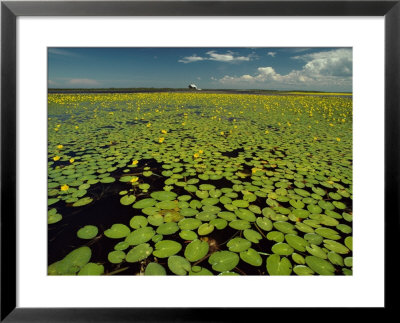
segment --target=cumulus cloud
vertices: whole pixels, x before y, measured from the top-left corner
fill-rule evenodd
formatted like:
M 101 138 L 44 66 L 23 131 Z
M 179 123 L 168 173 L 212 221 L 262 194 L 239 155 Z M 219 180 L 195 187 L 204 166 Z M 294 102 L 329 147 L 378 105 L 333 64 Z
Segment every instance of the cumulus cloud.
M 343 48 L 345 49 L 340 49 L 322 52 L 308 54 L 292 57 L 295 59 L 306 61 L 306 64 L 303 68 L 306 74 L 311 74 L 325 75 L 336 76 L 352 76 L 352 49 Z
M 200 61 L 206 61 L 204 60 L 210 61 L 227 62 L 231 62 L 250 61 L 251 57 L 251 55 L 245 56 L 239 56 L 235 53 L 231 51 L 229 51 L 225 53 L 218 53 L 214 50 L 206 52 L 206 56 L 200 57 L 202 56 L 197 56 L 196 54 L 182 58 L 182 59 L 178 60 L 178 62 L 185 63 L 190 63 Z
M 266 54 L 272 57 L 275 57 L 276 53 L 277 52 L 269 52 Z
M 218 81 L 226 85 L 235 85 L 262 84 L 268 86 L 276 86 L 281 88 L 287 86 L 293 87 L 298 86 L 307 87 L 318 86 L 327 86 L 339 88 L 351 88 L 352 80 L 352 49 L 338 49 L 333 50 L 308 54 L 293 57 L 293 59 L 301 60 L 305 63 L 301 69 L 297 70 L 293 70 L 287 74 L 283 75 L 276 72 L 272 66 L 258 67 L 257 72 L 251 75 L 247 74 L 239 76 L 232 76 L 226 75 Z
M 79 86 L 94 86 L 99 85 L 98 81 L 91 79 L 79 78 L 75 78 L 77 79 L 71 79 L 66 82 L 70 85 Z

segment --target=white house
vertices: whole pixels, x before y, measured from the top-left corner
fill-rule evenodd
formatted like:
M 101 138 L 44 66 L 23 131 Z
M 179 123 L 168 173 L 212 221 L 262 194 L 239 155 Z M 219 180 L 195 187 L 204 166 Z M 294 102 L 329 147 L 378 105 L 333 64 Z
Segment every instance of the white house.
M 193 84 L 191 84 L 187 87 L 190 89 L 198 90 L 202 90 L 196 86 L 196 85 L 192 83 Z

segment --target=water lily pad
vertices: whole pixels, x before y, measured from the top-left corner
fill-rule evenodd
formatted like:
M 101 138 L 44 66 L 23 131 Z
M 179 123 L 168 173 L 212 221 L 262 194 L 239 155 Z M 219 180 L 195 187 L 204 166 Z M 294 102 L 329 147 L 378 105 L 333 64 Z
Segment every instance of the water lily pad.
M 147 216 L 147 219 L 150 225 L 155 226 L 159 226 L 164 223 L 164 217 L 160 214 L 156 213 L 156 214 Z
M 258 232 L 254 230 L 250 229 L 247 229 L 243 231 L 243 233 L 244 237 L 251 242 L 255 243 L 255 244 L 259 243 L 259 241 L 263 238 L 261 234 Z
M 267 270 L 270 275 L 290 275 L 292 271 L 292 265 L 290 261 L 285 257 L 281 257 L 277 254 L 273 254 L 275 255 L 270 255 L 267 259 L 266 266 Z
M 347 257 L 344 259 L 344 263 L 346 267 L 352 267 L 353 265 L 353 258 L 351 257 Z
M 198 234 L 197 236 L 196 232 L 189 230 L 183 230 L 179 232 L 179 236 L 184 240 L 186 240 L 190 241 L 194 240 L 198 238 Z
M 62 220 L 62 215 L 58 213 L 55 212 L 51 214 L 50 213 L 49 211 L 48 216 L 48 224 L 53 224 L 58 222 Z M 57 209 L 52 209 L 55 210 Z
M 229 223 L 225 220 L 220 218 L 215 218 L 210 221 L 209 224 L 214 226 L 215 228 L 219 230 L 223 230 L 228 224 Z
M 160 208 L 158 209 L 166 210 L 173 209 L 177 207 L 177 202 L 173 201 L 171 201 L 165 200 L 167 201 L 163 201 L 156 203 L 155 207 Z
M 324 244 L 324 247 L 339 254 L 346 254 L 350 252 L 350 250 L 344 245 L 336 241 L 335 241 L 327 239 L 323 240 Z
M 321 244 L 324 238 L 319 235 L 314 233 L 307 233 L 304 237 L 304 239 L 308 241 L 309 243 L 317 245 Z
M 302 209 L 295 209 L 293 212 L 294 216 L 298 218 L 304 219 L 308 217 L 310 213 L 308 210 Z
M 184 219 L 183 219 L 178 222 L 178 226 L 183 230 L 193 230 L 198 228 L 202 223 L 202 221 L 198 219 L 192 218 L 186 218 Z
M 296 265 L 293 269 L 293 270 L 296 274 L 300 276 L 304 276 L 313 275 L 314 273 L 314 271 L 308 267 L 303 265 Z
M 294 249 L 289 245 L 285 243 L 277 243 L 273 245 L 271 249 L 273 253 L 286 256 L 291 255 L 294 251 Z
M 293 207 L 297 209 L 301 209 L 304 208 L 305 204 L 301 201 L 299 200 L 295 200 L 293 199 L 288 202 L 293 206 Z
M 132 217 L 130 221 L 130 227 L 134 229 L 138 229 L 147 226 L 148 222 L 147 218 L 143 216 L 138 215 L 133 217 Z
M 146 267 L 144 274 L 146 276 L 164 276 L 166 275 L 166 271 L 164 267 L 161 265 L 157 263 L 153 262 L 150 262 Z
M 126 225 L 122 224 L 113 224 L 111 228 L 104 231 L 104 235 L 109 238 L 116 239 L 124 238 L 125 237 L 129 235 L 130 231 L 130 230 Z
M 89 262 L 92 254 L 90 248 L 86 246 L 75 249 L 65 256 L 63 259 L 52 264 L 48 268 L 48 275 L 74 275 L 84 266 Z
M 351 236 L 347 237 L 346 237 L 344 241 L 345 245 L 348 249 L 353 250 L 353 243 L 352 239 L 353 240 Z
M 242 230 L 249 229 L 251 226 L 249 222 L 244 220 L 233 220 L 235 221 L 231 221 L 229 224 L 230 227 L 237 230 Z
M 159 234 L 166 235 L 170 235 L 176 233 L 179 229 L 178 224 L 174 222 L 170 222 L 168 223 L 164 223 L 159 226 L 158 225 L 157 232 Z
M 256 222 L 257 226 L 261 228 L 262 230 L 267 231 L 271 231 L 273 227 L 273 224 L 271 220 L 265 217 L 257 217 Z
M 246 250 L 251 247 L 251 242 L 245 239 L 238 237 L 232 239 L 227 243 L 227 247 L 228 247 L 230 251 L 239 252 L 241 252 Z
M 302 222 L 298 222 L 295 224 L 295 228 L 300 231 L 306 233 L 313 233 L 314 231 L 314 229 L 308 225 Z
M 201 259 L 206 256 L 209 250 L 209 246 L 207 242 L 203 241 L 197 239 L 188 244 L 185 250 L 184 254 L 186 259 L 187 259 L 191 262 L 195 262 Z
M 217 217 L 214 213 L 205 211 L 201 212 L 196 215 L 196 219 L 198 219 L 205 222 L 208 222 Z
M 193 275 L 198 276 L 208 276 L 213 275 L 213 273 L 207 269 L 199 266 L 193 266 L 189 272 L 189 276 Z
M 58 198 L 49 198 L 48 201 L 48 206 L 52 205 L 58 202 L 59 201 L 61 200 Z
M 132 263 L 144 260 L 145 259 L 152 254 L 153 250 L 153 249 L 148 243 L 144 243 L 136 246 L 129 251 L 126 256 L 126 261 Z
M 301 252 L 305 252 L 307 250 L 304 248 L 310 244 L 303 238 L 297 235 L 291 234 L 287 234 L 286 236 L 285 234 L 285 239 L 290 246 L 297 250 Z
M 312 270 L 320 275 L 334 275 L 335 269 L 333 265 L 329 262 L 328 261 L 318 257 L 314 256 L 308 256 L 304 259 L 306 259 L 306 263 Z
M 344 266 L 344 261 L 342 256 L 341 255 L 336 253 L 332 251 L 331 251 L 329 252 L 328 253 L 328 257 L 329 261 L 334 265 Z
M 148 198 L 137 201 L 134 205 L 133 203 L 133 208 L 138 209 L 142 209 L 154 206 L 156 204 L 156 200 L 151 198 Z
M 174 200 L 177 196 L 177 194 L 173 192 L 169 191 L 157 191 L 150 194 L 152 198 L 161 201 L 170 201 Z
M 155 235 L 155 231 L 150 227 L 145 227 L 134 230 L 130 234 L 126 236 L 125 242 L 126 242 L 130 245 L 138 245 L 149 241 Z
M 276 229 L 284 233 L 289 234 L 294 234 L 296 233 L 294 225 L 291 224 L 291 223 L 280 221 L 276 221 L 278 222 L 274 222 L 273 225 Z
M 210 192 L 206 191 L 197 190 L 195 193 L 198 198 L 202 200 L 208 198 L 209 194 L 209 193 Z
M 198 227 L 198 229 L 197 233 L 200 235 L 207 235 L 211 233 L 214 229 L 214 225 L 208 223 L 204 223 Z
M 80 199 L 71 205 L 74 207 L 76 207 L 83 206 L 89 204 L 93 201 L 93 199 L 89 197 L 85 197 L 81 199 Z
M 129 248 L 130 245 L 126 242 L 124 241 L 120 241 L 122 242 L 118 242 L 114 247 L 114 250 L 120 251 L 127 250 L 125 249 Z
M 199 211 L 195 209 L 189 208 L 184 208 L 180 210 L 180 214 L 185 217 L 190 217 L 194 216 L 199 213 Z
M 249 202 L 245 200 L 234 200 L 233 202 L 232 200 L 232 205 L 237 206 L 235 207 L 240 207 L 245 208 L 249 206 Z
M 217 251 L 212 254 L 209 258 L 208 262 L 211 264 L 213 269 L 219 272 L 229 271 L 236 267 L 239 262 L 239 257 L 236 253 L 228 251 Z
M 79 275 L 97 275 L 95 276 L 102 275 L 104 272 L 104 266 L 100 264 L 93 263 L 89 263 L 84 266 L 81 269 L 78 274 Z
M 227 221 L 233 221 L 237 219 L 236 215 L 234 213 L 225 211 L 223 211 L 218 213 L 218 217 L 219 217 L 226 220 Z
M 350 234 L 352 232 L 352 228 L 349 226 L 345 224 L 338 224 L 336 227 L 338 230 L 346 234 Z
M 312 244 L 310 246 L 306 246 L 306 248 L 307 252 L 314 256 L 319 257 L 317 258 L 327 259 L 327 253 L 320 247 L 316 245 Z
M 125 258 L 125 252 L 121 250 L 113 250 L 115 251 L 111 251 L 108 255 L 108 258 L 109 262 L 114 263 L 112 264 L 117 264 L 122 262 Z
M 240 252 L 240 258 L 245 262 L 253 266 L 254 266 L 258 267 L 262 265 L 262 258 L 259 253 L 255 250 L 251 248 L 250 248 L 245 251 Z
M 300 265 L 304 265 L 305 264 L 305 260 L 303 256 L 299 254 L 295 253 L 293 253 L 292 256 L 293 261 L 298 264 Z
M 91 239 L 97 236 L 98 232 L 98 228 L 95 226 L 91 225 L 87 225 L 78 230 L 77 235 L 79 238 L 84 239 Z
M 191 266 L 189 262 L 189 261 L 184 258 L 183 257 L 174 255 L 175 256 L 170 256 L 168 259 L 168 266 L 171 271 L 176 275 L 185 275 L 191 270 Z
M 272 231 L 268 233 L 266 237 L 267 237 L 268 240 L 272 240 L 278 242 L 283 242 L 284 240 L 284 234 L 282 232 L 276 231 Z
M 315 233 L 316 233 L 325 238 L 333 240 L 337 240 L 340 239 L 340 236 L 337 231 L 334 230 L 329 228 L 321 228 L 323 227 L 315 229 Z
M 179 252 L 182 248 L 181 244 L 175 241 L 171 240 L 164 240 L 157 242 L 155 245 L 155 249 L 153 252 L 154 256 L 155 256 L 159 258 L 166 258 L 170 256 L 174 255 Z
M 133 203 L 136 199 L 136 196 L 134 195 L 125 195 L 120 199 L 120 203 L 123 205 L 129 205 Z

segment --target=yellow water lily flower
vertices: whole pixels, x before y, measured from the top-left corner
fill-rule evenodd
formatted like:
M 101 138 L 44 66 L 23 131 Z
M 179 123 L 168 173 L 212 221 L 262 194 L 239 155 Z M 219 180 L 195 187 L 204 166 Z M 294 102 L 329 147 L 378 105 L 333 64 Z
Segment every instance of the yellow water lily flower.
M 318 140 L 318 137 L 315 136 L 313 139 L 314 139 L 314 141 Z
M 160 131 L 164 134 L 168 133 L 167 132 L 167 130 L 164 130 L 164 129 Z
M 202 154 L 203 152 L 203 150 L 199 150 L 199 153 Z
M 159 143 L 160 143 L 164 142 L 165 138 L 164 137 L 160 137 L 159 139 Z
M 55 161 L 58 161 L 60 158 L 60 156 L 57 156 L 53 157 L 54 162 Z
M 222 131 L 219 133 L 222 135 L 224 135 L 224 132 Z
M 67 184 L 63 184 L 65 185 L 61 186 L 61 191 L 65 191 L 69 189 L 69 186 Z
M 340 138 L 336 138 L 336 139 L 339 143 L 341 140 Z
M 75 126 L 75 129 L 79 129 L 79 126 Z
M 76 160 L 73 158 L 72 158 L 68 161 L 71 163 L 72 163 Z
M 135 176 L 136 177 L 134 177 L 129 181 L 132 183 L 133 183 L 137 182 L 139 178 Z
M 199 153 L 195 153 L 193 156 L 196 158 L 198 158 L 200 156 Z
M 132 160 L 132 165 L 137 165 L 138 164 L 138 160 L 134 160 L 133 162 Z
M 270 132 L 267 130 L 265 130 L 265 134 L 268 134 Z
M 58 145 L 57 147 L 58 149 L 62 149 L 63 147 L 63 145 Z
M 146 127 L 150 127 L 151 125 L 151 123 L 147 123 Z

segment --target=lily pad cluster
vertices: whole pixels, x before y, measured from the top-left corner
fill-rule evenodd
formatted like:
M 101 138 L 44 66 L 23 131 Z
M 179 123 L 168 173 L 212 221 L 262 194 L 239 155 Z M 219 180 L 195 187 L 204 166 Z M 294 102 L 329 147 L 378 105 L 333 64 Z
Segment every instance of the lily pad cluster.
M 148 94 L 49 94 L 48 165 L 48 231 L 72 228 L 71 239 L 76 244 L 71 256 L 65 252 L 49 265 L 48 274 L 65 275 L 88 274 L 191 275 L 352 275 L 352 98 L 284 95 L 278 96 L 184 93 L 154 93 Z M 91 223 L 83 222 L 84 215 L 105 199 L 118 203 L 118 221 L 114 211 L 92 219 Z M 96 262 L 90 263 L 92 252 L 96 252 Z M 100 220 L 107 216 L 107 226 Z

